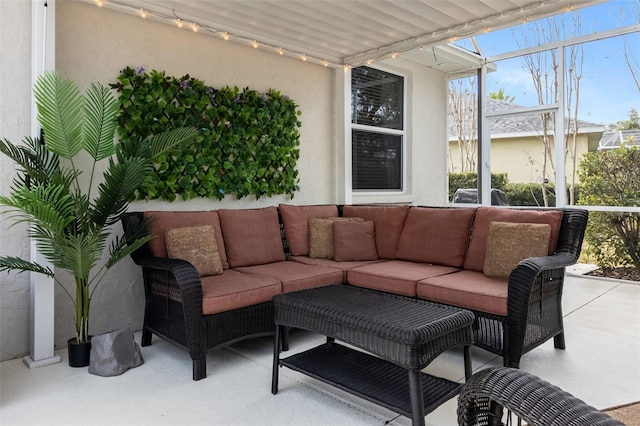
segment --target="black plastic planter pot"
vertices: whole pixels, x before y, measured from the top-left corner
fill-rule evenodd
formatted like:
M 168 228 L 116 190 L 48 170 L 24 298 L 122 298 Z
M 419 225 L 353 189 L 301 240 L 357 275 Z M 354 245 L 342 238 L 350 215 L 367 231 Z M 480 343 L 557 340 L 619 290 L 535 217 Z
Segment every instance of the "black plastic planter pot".
M 88 342 L 81 343 L 77 343 L 77 339 L 75 337 L 68 340 L 68 361 L 70 367 L 84 367 L 88 366 L 90 362 L 91 343 L 90 339 Z

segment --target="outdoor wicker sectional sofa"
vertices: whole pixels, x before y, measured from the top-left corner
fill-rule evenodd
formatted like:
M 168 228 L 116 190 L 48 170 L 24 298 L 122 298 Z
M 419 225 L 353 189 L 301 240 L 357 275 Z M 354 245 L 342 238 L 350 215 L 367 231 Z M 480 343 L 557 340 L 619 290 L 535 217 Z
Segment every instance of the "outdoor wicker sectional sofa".
M 575 263 L 579 256 L 588 216 L 587 211 L 572 208 L 531 210 L 491 207 L 447 207 L 331 205 L 299 206 L 283 204 L 277 207 L 250 209 L 189 212 L 156 211 L 128 213 L 123 220 L 124 231 L 145 218 L 153 218 L 147 231 L 156 237 L 132 255 L 134 262 L 142 267 L 146 300 L 142 339 L 142 346 L 149 346 L 153 333 L 188 350 L 193 362 L 193 380 L 206 378 L 206 350 L 249 338 L 274 333 L 272 298 L 279 293 L 338 283 L 364 287 L 466 308 L 475 313 L 474 333 L 475 345 L 503 357 L 505 366 L 518 368 L 522 354 L 553 338 L 555 348 L 565 348 L 561 304 L 565 267 Z M 520 261 L 512 257 L 523 251 L 538 254 Z M 199 248 L 184 257 L 178 251 L 195 247 Z M 217 262 L 203 266 L 210 258 Z

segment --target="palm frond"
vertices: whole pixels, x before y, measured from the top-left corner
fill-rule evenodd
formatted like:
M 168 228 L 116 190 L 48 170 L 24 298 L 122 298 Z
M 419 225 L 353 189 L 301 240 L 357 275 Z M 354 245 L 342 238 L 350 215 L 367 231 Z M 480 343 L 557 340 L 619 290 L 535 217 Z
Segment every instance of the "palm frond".
M 19 165 L 19 172 L 14 182 L 15 185 L 39 185 L 48 183 L 59 167 L 59 163 L 58 156 L 52 152 L 46 149 L 38 138 L 25 137 L 20 145 L 15 145 L 7 140 L 0 140 L 0 151 Z
M 54 272 L 48 267 L 44 267 L 34 262 L 26 261 L 20 258 L 11 256 L 2 256 L 0 259 L 0 271 L 16 270 L 20 272 L 34 272 L 44 274 L 51 277 L 54 277 Z
M 56 257 L 58 257 L 57 262 L 72 273 L 77 278 L 88 279 L 92 269 L 97 264 L 101 257 L 106 246 L 106 240 L 108 236 L 106 233 L 86 233 L 79 235 L 72 235 L 58 241 L 57 244 L 59 252 Z
M 41 226 L 55 233 L 63 233 L 69 224 L 74 220 L 75 208 L 72 197 L 68 192 L 68 189 L 61 185 L 50 185 L 45 187 L 41 186 L 33 188 L 17 188 L 10 197 L 0 196 L 0 204 L 6 205 L 16 212 L 16 216 L 23 218 L 17 221 L 25 221 L 35 225 Z
M 85 93 L 84 114 L 84 128 L 83 126 L 85 148 L 92 158 L 96 161 L 111 157 L 115 152 L 114 136 L 117 125 L 116 117 L 118 109 L 117 99 L 113 95 L 108 88 L 98 83 L 93 83 Z
M 194 128 L 177 128 L 152 136 L 149 140 L 149 144 L 151 156 L 151 160 L 162 154 L 172 150 L 184 143 L 192 142 L 198 134 L 198 130 Z
M 70 80 L 63 79 L 60 75 L 54 72 L 46 72 L 39 77 L 35 85 L 34 92 L 38 112 L 37 117 L 44 131 L 46 147 L 57 155 L 66 159 L 71 159 L 83 148 L 82 133 L 82 113 L 84 100 L 77 86 Z
M 152 236 L 147 235 L 132 241 L 124 237 L 116 237 L 110 247 L 110 256 L 105 265 L 107 269 L 108 269 L 120 261 L 151 240 Z
M 111 162 L 109 168 L 104 174 L 104 181 L 99 186 L 99 195 L 96 199 L 91 214 L 93 222 L 98 226 L 107 227 L 119 221 L 129 203 L 131 197 L 142 184 L 147 174 L 148 167 L 143 160 L 138 158 L 129 158 L 120 163 Z

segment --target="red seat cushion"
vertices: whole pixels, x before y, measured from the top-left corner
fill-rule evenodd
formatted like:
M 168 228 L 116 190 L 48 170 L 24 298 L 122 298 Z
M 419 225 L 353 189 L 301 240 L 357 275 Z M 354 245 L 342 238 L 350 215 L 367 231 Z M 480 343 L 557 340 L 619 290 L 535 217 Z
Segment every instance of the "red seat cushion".
M 295 291 L 325 285 L 342 283 L 343 271 L 337 269 L 324 266 L 308 265 L 297 262 L 287 261 L 278 262 L 254 266 L 242 267 L 235 269 L 241 272 L 275 278 L 281 282 L 283 292 Z
M 347 280 L 349 284 L 372 289 L 413 297 L 417 296 L 416 289 L 417 282 L 421 280 L 429 277 L 452 273 L 459 270 L 457 268 L 396 260 L 391 260 L 382 262 L 367 264 L 369 265 L 354 268 L 349 270 L 347 274 Z
M 265 302 L 270 301 L 273 297 L 281 292 L 281 285 L 280 281 L 272 277 L 247 274 L 233 270 L 227 269 L 220 275 L 210 276 L 201 278 L 202 286 L 202 310 L 204 315 L 208 315 L 254 305 Z
M 451 274 L 427 278 L 417 283 L 417 296 L 422 299 L 495 314 L 505 316 L 507 315 L 508 282 L 506 278 L 487 277 L 481 272 L 464 270 Z

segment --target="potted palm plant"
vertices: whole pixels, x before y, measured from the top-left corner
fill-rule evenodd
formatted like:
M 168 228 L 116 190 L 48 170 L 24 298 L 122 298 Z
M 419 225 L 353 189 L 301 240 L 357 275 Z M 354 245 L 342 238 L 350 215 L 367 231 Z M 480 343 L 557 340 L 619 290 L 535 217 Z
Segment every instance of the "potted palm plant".
M 76 336 L 69 340 L 70 351 L 78 344 L 86 346 L 90 344 L 89 321 L 91 298 L 108 270 L 148 240 L 142 229 L 129 235 L 114 236 L 114 225 L 119 221 L 153 167 L 153 158 L 195 138 L 198 130 L 189 128 L 175 129 L 143 139 L 116 141 L 118 103 L 110 89 L 95 82 L 83 93 L 72 81 L 62 78 L 57 72 L 44 73 L 37 81 L 34 90 L 38 112 L 37 117 L 43 130 L 44 142 L 38 138 L 25 138 L 19 145 L 0 139 L 0 151 L 18 164 L 18 172 L 8 195 L 0 197 L 0 203 L 16 222 L 26 222 L 29 226 L 28 234 L 44 257 L 55 268 L 66 270 L 73 276 L 75 288 L 59 280 L 51 267 L 17 257 L 0 256 L 0 271 L 14 270 L 41 273 L 52 277 L 72 301 L 74 308 Z M 70 352 L 69 363 L 73 366 L 88 365 L 88 357 L 78 359 Z M 102 255 L 108 250 L 105 262 Z

